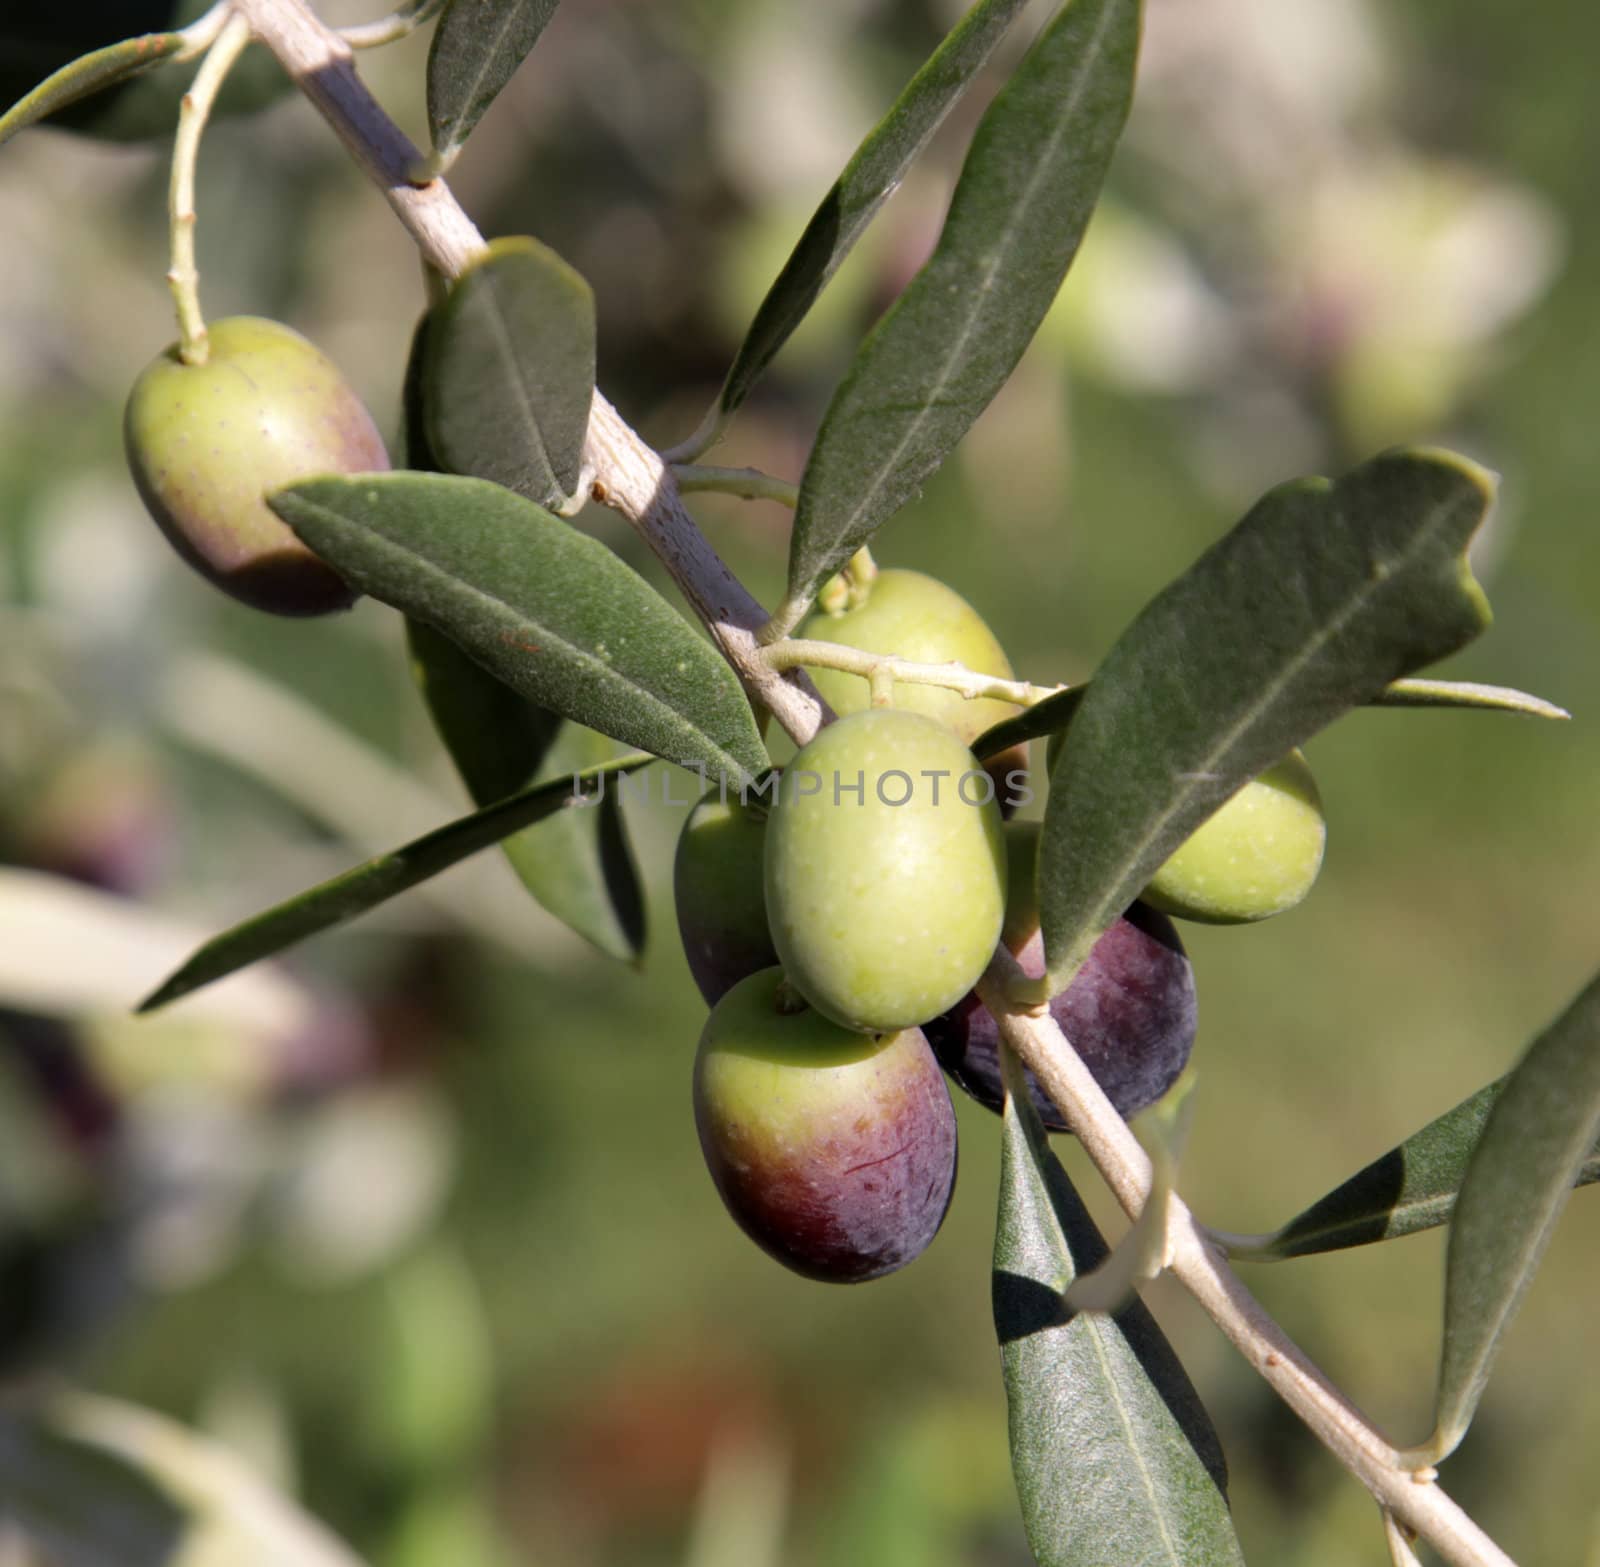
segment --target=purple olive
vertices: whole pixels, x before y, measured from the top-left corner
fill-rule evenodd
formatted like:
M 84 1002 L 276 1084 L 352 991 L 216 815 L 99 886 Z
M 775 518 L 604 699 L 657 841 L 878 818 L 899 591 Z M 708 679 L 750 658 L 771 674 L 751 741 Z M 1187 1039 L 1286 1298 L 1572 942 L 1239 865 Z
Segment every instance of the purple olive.
M 1192 971 L 1170 919 L 1137 902 L 1103 936 L 1067 990 L 1052 1000 L 1050 1012 L 1120 1114 L 1127 1118 L 1162 1097 L 1187 1063 L 1196 1032 L 1197 1010 Z M 923 1027 L 945 1071 L 975 1100 L 998 1112 L 1003 1101 L 995 1020 L 973 993 L 954 1008 Z M 1028 1072 L 1034 1105 L 1049 1129 L 1066 1130 L 1059 1113 Z M 1018 956 L 1027 973 L 1037 976 L 1044 972 L 1042 939 L 1036 932 Z
M 712 788 L 699 801 L 684 822 L 676 850 L 673 873 L 675 905 L 680 934 L 690 971 L 707 1003 L 714 1006 L 739 980 L 779 962 L 767 921 L 764 886 L 765 812 L 741 805 L 735 794 L 725 800 Z
M 950 1096 L 928 1043 L 917 1028 L 876 1036 L 842 1028 L 799 1001 L 774 967 L 740 981 L 716 1004 L 704 1028 L 695 1065 L 693 1099 L 702 1150 L 715 1185 L 739 1227 L 774 1258 L 806 1277 L 829 1282 L 860 1282 L 892 1272 L 920 1256 L 937 1233 L 953 1192 L 957 1159 L 956 1126 Z

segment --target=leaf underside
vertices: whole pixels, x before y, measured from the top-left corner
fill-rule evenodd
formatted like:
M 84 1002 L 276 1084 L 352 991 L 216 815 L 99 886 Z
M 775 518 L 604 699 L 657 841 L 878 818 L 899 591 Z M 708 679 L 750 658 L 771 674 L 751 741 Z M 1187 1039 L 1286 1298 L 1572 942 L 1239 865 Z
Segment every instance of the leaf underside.
M 439 18 L 430 45 L 426 77 L 426 101 L 432 144 L 445 159 L 454 155 L 527 56 L 556 11 L 558 0 L 449 0 Z
M 0 145 L 23 129 L 93 95 L 134 78 L 165 62 L 185 46 L 186 40 L 177 32 L 149 34 L 123 40 L 69 62 L 37 85 L 0 116 Z
M 1031 1550 L 1041 1567 L 1193 1567 L 1243 1563 L 1226 1500 L 1226 1464 L 1208 1417 L 1175 1355 L 1145 1306 L 1137 1299 L 1116 1315 L 1069 1312 L 1060 1295 L 1075 1277 L 1099 1267 L 1108 1250 L 1053 1152 L 1025 1090 L 1008 1094 L 1003 1118 L 1001 1192 L 993 1277 L 993 1302 L 1009 1408 L 1013 1468 Z M 1013 1057 L 1003 1048 L 1009 1087 L 1022 1082 Z

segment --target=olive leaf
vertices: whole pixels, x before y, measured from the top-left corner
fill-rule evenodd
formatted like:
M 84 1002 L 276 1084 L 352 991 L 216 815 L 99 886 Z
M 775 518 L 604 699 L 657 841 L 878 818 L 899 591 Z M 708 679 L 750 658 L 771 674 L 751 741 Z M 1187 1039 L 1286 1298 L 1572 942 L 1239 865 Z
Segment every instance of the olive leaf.
M 426 100 L 432 142 L 440 161 L 448 164 L 529 53 L 556 11 L 558 0 L 447 0 L 431 41 L 427 65 Z
M 28 126 L 104 90 L 131 80 L 174 56 L 185 47 L 187 39 L 179 32 L 158 32 L 122 40 L 70 61 L 50 75 L 0 115 L 0 145 Z
M 1001 1048 L 1007 1092 L 1003 1115 L 1001 1192 L 994 1261 L 993 1303 L 1009 1408 L 1012 1464 L 1030 1546 L 1040 1567 L 1220 1567 L 1244 1561 L 1228 1513 L 1226 1463 L 1209 1418 L 1176 1356 L 1143 1303 L 1136 1299 L 1115 1315 L 1070 1311 L 1061 1296 L 1076 1277 L 1100 1267 L 1109 1250 L 1048 1143 L 1012 1051 Z
M 406 622 L 413 674 L 439 733 L 475 803 L 489 805 L 535 783 L 567 778 L 611 758 L 615 748 L 607 739 L 521 697 L 482 668 L 439 632 L 417 621 Z M 544 908 L 610 956 L 632 961 L 642 949 L 644 932 L 643 898 L 615 792 L 607 792 L 594 810 L 559 812 L 504 839 L 500 846 L 525 887 Z
M 1506 713 L 1564 721 L 1571 718 L 1570 712 L 1536 695 L 1503 686 L 1473 682 L 1410 678 L 1393 681 L 1364 705 L 1379 707 L 1451 709 Z M 974 741 L 973 750 L 981 760 L 997 756 L 1014 745 L 1039 738 L 1053 738 L 1065 732 L 1088 688 L 1086 684 L 1061 690 L 989 728 Z
M 443 826 L 385 854 L 374 857 L 227 930 L 203 945 L 136 1008 L 140 1013 L 153 1011 L 311 936 L 355 918 L 518 831 L 557 812 L 590 807 L 608 778 L 633 771 L 655 760 L 649 753 L 634 753 L 528 789 Z
M 1495 1096 L 1467 1168 L 1452 1218 L 1447 1252 L 1444 1329 L 1434 1433 L 1411 1457 L 1434 1464 L 1455 1449 L 1471 1423 L 1505 1331 L 1518 1308 L 1578 1177 L 1600 1134 L 1600 979 L 1598 975 L 1560 1018 L 1535 1040 Z
M 1464 459 L 1434 450 L 1385 453 L 1338 480 L 1306 479 L 1276 489 L 1139 614 L 1106 656 L 1071 720 L 1070 737 L 1053 766 L 1039 861 L 1039 892 L 1048 971 L 1040 992 L 1064 989 L 1094 944 L 1172 853 L 1237 790 L 1350 707 L 1371 701 L 1393 681 L 1464 646 L 1489 623 L 1489 607 L 1466 562 L 1465 551 L 1493 496 L 1493 477 Z
M 1508 1079 L 1502 1078 L 1485 1086 L 1367 1165 L 1270 1235 L 1227 1237 L 1227 1253 L 1236 1259 L 1272 1261 L 1331 1251 L 1407 1236 L 1449 1222 L 1469 1163 L 1479 1143 L 1490 1110 Z M 1574 1184 L 1580 1186 L 1600 1181 L 1600 1144 L 1598 1140 L 1578 1169 Z
M 719 425 L 739 408 L 757 379 L 798 326 L 832 276 L 990 56 L 1027 0 L 978 0 L 921 67 L 887 113 L 867 135 L 813 215 L 758 310 L 724 382 L 714 416 Z
M 520 695 L 567 718 L 691 769 L 704 768 L 743 786 L 768 764 L 749 704 L 729 666 L 693 628 L 612 551 L 518 495 L 481 479 L 403 472 L 313 480 L 275 492 L 268 502 L 314 550 L 356 588 L 439 630 Z
M 548 248 L 527 237 L 494 240 L 455 283 L 445 300 L 430 313 L 413 349 L 422 358 L 421 401 L 428 448 L 439 469 L 497 482 L 541 505 L 556 507 L 577 488 L 595 383 L 595 317 L 592 291 L 582 276 Z
M 863 344 L 829 405 L 801 483 L 789 561 L 787 608 L 798 609 L 935 471 L 1007 380 L 1047 312 L 1076 253 L 1124 124 L 1131 100 L 1141 18 L 1140 0 L 1070 0 L 1042 32 L 985 113 L 974 135 L 935 252 Z

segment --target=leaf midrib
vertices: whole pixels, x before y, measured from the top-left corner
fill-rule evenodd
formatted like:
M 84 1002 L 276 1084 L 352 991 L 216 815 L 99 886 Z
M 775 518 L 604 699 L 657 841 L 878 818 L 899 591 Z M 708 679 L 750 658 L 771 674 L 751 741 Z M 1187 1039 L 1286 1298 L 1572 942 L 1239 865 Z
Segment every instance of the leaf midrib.
M 614 667 L 533 619 L 487 589 L 449 572 L 421 554 L 375 530 L 350 521 L 341 512 L 313 501 L 305 503 L 344 526 L 356 526 L 373 543 L 416 565 L 455 592 L 462 593 L 536 631 L 545 641 L 565 651 L 588 672 L 592 670 L 600 681 L 640 696 L 654 711 L 667 717 L 674 728 L 703 737 L 720 763 L 730 764 L 741 780 L 749 776 L 749 770 L 732 754 L 716 743 L 710 735 L 653 692 L 617 671 Z M 449 636 L 445 625 L 436 628 Z M 418 618 L 428 621 L 428 617 L 419 613 Z

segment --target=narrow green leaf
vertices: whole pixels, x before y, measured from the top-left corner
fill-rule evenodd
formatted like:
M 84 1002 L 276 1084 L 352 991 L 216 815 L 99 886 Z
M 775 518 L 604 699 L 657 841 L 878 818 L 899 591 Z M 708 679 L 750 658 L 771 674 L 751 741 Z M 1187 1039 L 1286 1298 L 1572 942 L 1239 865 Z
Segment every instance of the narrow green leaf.
M 183 48 L 187 40 L 178 32 L 162 32 L 130 38 L 89 53 L 61 67 L 0 115 L 0 145 L 28 126 L 97 93 L 127 81 L 162 63 Z
M 444 161 L 451 159 L 533 47 L 555 12 L 559 0 L 447 0 L 431 41 L 427 67 L 426 98 L 432 145 Z
M 603 737 L 519 696 L 434 629 L 414 620 L 406 622 L 412 670 L 439 733 L 475 803 L 485 806 L 538 782 L 567 777 L 612 758 L 615 747 Z M 643 944 L 643 898 L 615 796 L 608 792 L 596 810 L 560 812 L 503 840 L 501 848 L 529 893 L 547 910 L 612 957 L 635 960 Z
M 207 942 L 137 1007 L 138 1013 L 153 1011 L 313 935 L 354 918 L 529 825 L 562 810 L 583 808 L 601 791 L 602 780 L 634 771 L 655 759 L 638 752 L 588 769 L 577 778 L 554 779 L 445 825 L 386 854 L 375 857 L 249 919 Z
M 1371 700 L 1371 705 L 1395 707 L 1430 707 L 1463 708 L 1506 712 L 1557 720 L 1568 720 L 1571 715 L 1564 709 L 1537 696 L 1511 688 L 1479 683 L 1424 679 L 1406 679 L 1394 682 Z
M 1565 1013 L 1532 1044 L 1495 1098 L 1463 1181 L 1451 1225 L 1447 1254 L 1444 1334 L 1434 1434 L 1423 1450 L 1431 1463 L 1453 1451 L 1468 1428 L 1485 1387 L 1503 1333 L 1518 1308 L 1577 1178 L 1600 1136 L 1600 977 L 1596 977 Z
M 790 336 L 866 228 L 986 62 L 1027 0 L 978 0 L 918 71 L 881 121 L 868 134 L 817 209 L 758 310 L 720 393 L 719 412 L 724 420 L 742 404 L 753 385 Z
M 1338 481 L 1308 479 L 1277 488 L 1140 613 L 1107 655 L 1081 703 L 1052 772 L 1038 869 L 1050 993 L 1063 989 L 1096 941 L 1178 846 L 1241 786 L 1352 706 L 1369 701 L 1394 680 L 1463 646 L 1487 625 L 1490 611 L 1463 553 L 1494 492 L 1490 475 L 1447 452 L 1415 451 L 1378 456 Z
M 1066 729 L 1088 688 L 1086 684 L 1057 693 L 992 726 L 977 738 L 972 748 L 981 761 L 999 755 L 1016 744 L 1054 735 Z
M 430 314 L 424 343 L 421 337 L 423 418 L 431 454 L 444 471 L 495 481 L 541 505 L 557 507 L 576 490 L 595 383 L 595 318 L 592 292 L 583 277 L 548 248 L 529 238 L 498 239 L 457 281 L 445 301 Z
M 1570 713 L 1540 697 L 1508 687 L 1471 682 L 1410 678 L 1393 681 L 1365 705 L 1384 707 L 1461 709 L 1510 713 L 1556 720 L 1570 720 Z M 991 727 L 976 739 L 972 749 L 981 760 L 999 754 L 1015 744 L 1045 737 L 1053 738 L 1064 732 L 1089 686 L 1085 684 L 1062 691 Z
M 1450 1222 L 1459 1189 L 1491 1108 L 1507 1079 L 1503 1078 L 1489 1084 L 1369 1164 L 1269 1236 L 1229 1238 L 1228 1251 L 1233 1258 L 1270 1261 L 1337 1250 L 1405 1236 Z M 1598 1141 L 1577 1171 L 1575 1186 L 1600 1182 L 1600 1145 Z
M 1071 0 L 1041 34 L 979 123 L 935 252 L 862 346 L 827 411 L 801 484 L 790 557 L 787 604 L 802 605 L 939 466 L 1010 375 L 1054 299 L 1088 222 L 1130 105 L 1140 25 L 1140 0 Z
M 1135 1300 L 1115 1316 L 1068 1311 L 1061 1294 L 1077 1275 L 1099 1267 L 1108 1249 L 1046 1140 L 1012 1052 L 1001 1049 L 1008 1090 L 1003 1118 L 1001 1191 L 993 1277 L 993 1302 L 1010 1414 L 1012 1463 L 1030 1545 L 1040 1567 L 1221 1567 L 1243 1561 L 1227 1506 L 1225 1461 L 1209 1419 L 1181 1365 L 1142 1302 Z
M 705 768 L 742 785 L 768 764 L 749 704 L 729 666 L 695 630 L 612 551 L 526 500 L 486 480 L 404 472 L 314 480 L 274 493 L 269 504 L 356 588 L 443 632 L 510 688 L 554 712 L 693 770 Z

